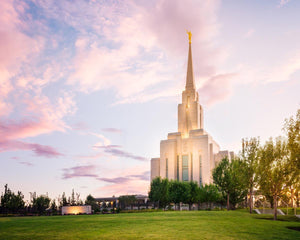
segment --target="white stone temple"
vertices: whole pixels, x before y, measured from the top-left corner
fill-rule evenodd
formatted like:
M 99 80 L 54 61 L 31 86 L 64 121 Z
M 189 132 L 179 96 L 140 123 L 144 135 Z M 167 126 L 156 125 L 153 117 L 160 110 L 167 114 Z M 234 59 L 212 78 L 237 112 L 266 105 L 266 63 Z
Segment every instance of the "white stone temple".
M 191 45 L 191 34 L 189 31 L 189 46 L 187 70 L 186 82 L 185 89 L 182 93 L 182 103 L 178 104 L 178 132 L 170 133 L 169 132 L 167 140 L 162 140 L 160 143 L 160 158 L 151 158 L 151 182 L 154 178 L 158 177 L 181 181 L 195 181 L 200 185 L 212 183 L 212 171 L 219 162 L 226 156 L 231 159 L 235 153 L 227 151 L 220 151 L 220 147 L 208 133 L 204 129 L 204 122 L 203 107 L 200 105 L 198 93 L 196 89 L 194 78 Z

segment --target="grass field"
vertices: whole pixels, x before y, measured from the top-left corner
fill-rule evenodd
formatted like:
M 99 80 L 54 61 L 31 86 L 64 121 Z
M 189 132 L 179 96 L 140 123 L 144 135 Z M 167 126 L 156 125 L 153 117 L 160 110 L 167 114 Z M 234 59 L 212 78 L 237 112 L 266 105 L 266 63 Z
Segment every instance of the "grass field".
M 300 231 L 289 229 L 288 227 L 300 228 L 300 220 L 295 217 L 287 216 L 280 216 L 278 221 L 271 220 L 272 215 L 251 215 L 245 212 L 239 211 L 205 211 L 175 212 L 168 212 L 130 213 L 125 214 L 105 215 L 93 215 L 34 217 L 4 217 L 0 218 L 0 239 L 88 239 L 221 239 L 247 239 L 251 240 L 260 239 L 288 239 L 293 240 L 300 239 Z

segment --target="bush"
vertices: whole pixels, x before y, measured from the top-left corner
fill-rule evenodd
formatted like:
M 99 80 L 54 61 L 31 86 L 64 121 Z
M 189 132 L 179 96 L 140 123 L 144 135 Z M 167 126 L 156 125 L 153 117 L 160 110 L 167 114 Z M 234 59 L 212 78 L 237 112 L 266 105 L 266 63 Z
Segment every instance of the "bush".
M 108 209 L 106 208 L 105 207 L 102 211 L 103 215 L 104 214 L 108 213 Z

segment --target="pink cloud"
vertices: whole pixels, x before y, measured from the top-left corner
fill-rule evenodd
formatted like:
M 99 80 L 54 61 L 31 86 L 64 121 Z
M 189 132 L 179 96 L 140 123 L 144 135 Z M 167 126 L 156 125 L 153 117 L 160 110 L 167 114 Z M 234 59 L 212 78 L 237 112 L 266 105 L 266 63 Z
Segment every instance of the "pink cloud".
M 96 148 L 103 149 L 105 153 L 112 155 L 112 156 L 124 158 L 128 158 L 140 161 L 148 161 L 148 159 L 142 156 L 139 156 L 125 151 L 121 149 L 120 150 L 121 146 L 117 145 L 109 145 L 105 146 L 94 146 L 94 148 Z
M 81 177 L 97 177 L 98 175 L 94 173 L 96 168 L 94 165 L 87 165 L 85 166 L 78 166 L 70 168 L 67 168 L 63 169 L 64 173 L 63 174 L 63 179 L 67 179 Z
M 219 101 L 226 99 L 227 97 L 231 95 L 232 89 L 232 83 L 233 79 L 238 75 L 235 73 L 228 73 L 226 74 L 222 74 L 216 75 L 212 77 L 206 81 L 204 83 L 200 88 L 199 91 L 200 96 L 199 94 L 200 101 L 204 103 L 204 105 L 210 106 L 214 104 Z
M 36 136 L 42 134 L 51 132 L 56 129 L 58 128 L 50 122 L 45 119 L 41 119 L 34 121 L 34 119 L 29 120 L 25 119 L 24 119 L 19 122 L 18 122 L 11 120 L 4 121 L 0 121 L 0 135 L 3 136 L 1 140 L 1 141 L 6 140 L 11 140 L 23 138 Z
M 31 143 L 20 141 L 1 141 L 0 144 L 0 152 L 8 151 L 27 150 L 33 151 L 37 156 L 41 156 L 49 158 L 58 157 L 63 156 L 63 154 L 58 152 L 57 150 L 50 146 L 38 144 L 36 143 Z
M 87 92 L 110 88 L 116 90 L 117 103 L 143 102 L 162 97 L 176 95 L 176 91 L 167 91 L 165 86 L 163 91 L 151 92 L 149 91 L 158 85 L 168 81 L 168 87 L 176 85 L 184 78 L 185 72 L 182 65 L 186 62 L 187 52 L 187 36 L 185 32 L 187 28 L 193 32 L 193 52 L 196 76 L 208 78 L 216 74 L 217 64 L 224 59 L 225 52 L 215 44 L 214 40 L 218 33 L 217 13 L 219 6 L 219 1 L 200 1 L 189 0 L 184 2 L 180 1 L 167 1 L 162 0 L 149 3 L 133 3 L 124 2 L 128 10 L 125 14 L 113 15 L 114 18 L 108 16 L 109 22 L 102 22 L 98 33 L 104 36 L 109 41 L 116 44 L 116 48 L 111 49 L 105 46 L 101 46 L 96 38 L 92 38 L 88 35 L 82 34 L 76 43 L 76 56 L 74 60 L 74 71 L 68 79 L 68 83 L 77 87 L 79 91 Z M 73 26 L 80 29 L 82 23 L 73 24 L 77 21 L 72 21 Z M 114 5 L 110 6 L 105 6 L 113 11 L 119 7 Z

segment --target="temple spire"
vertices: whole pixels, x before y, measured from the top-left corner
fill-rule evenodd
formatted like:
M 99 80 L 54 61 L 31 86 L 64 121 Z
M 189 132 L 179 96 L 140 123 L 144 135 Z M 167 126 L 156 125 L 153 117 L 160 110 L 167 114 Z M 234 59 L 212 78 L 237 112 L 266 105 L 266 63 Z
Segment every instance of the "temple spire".
M 187 68 L 186 85 L 186 90 L 195 90 L 194 74 L 193 71 L 192 55 L 191 46 L 191 41 L 192 33 L 187 31 L 187 33 L 189 36 L 189 46 L 188 61 Z

